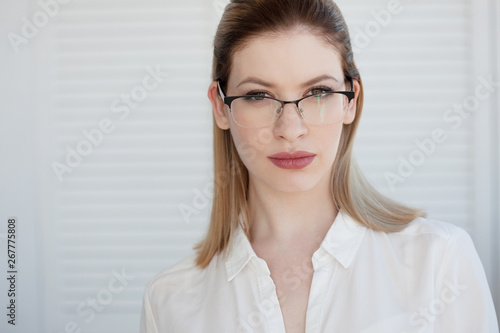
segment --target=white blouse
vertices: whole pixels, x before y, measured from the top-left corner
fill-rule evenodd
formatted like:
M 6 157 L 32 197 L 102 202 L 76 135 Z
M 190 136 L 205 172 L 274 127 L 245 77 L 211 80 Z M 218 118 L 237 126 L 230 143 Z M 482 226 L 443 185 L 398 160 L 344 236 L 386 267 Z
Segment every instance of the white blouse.
M 373 333 L 484 333 L 498 332 L 498 325 L 492 299 L 483 268 L 470 236 L 462 229 L 451 224 L 422 218 L 412 221 L 402 232 L 388 233 L 373 230 L 358 223 L 341 210 L 333 223 L 321 245 L 312 258 L 314 272 L 310 290 L 306 319 L 306 332 Z M 257 256 L 240 227 L 235 235 L 232 249 L 226 259 L 223 254 L 216 256 L 205 269 L 198 268 L 192 255 L 160 273 L 149 282 L 144 293 L 141 333 L 232 333 L 255 332 L 285 333 L 285 328 L 275 287 L 266 262 Z M 300 283 L 301 272 L 290 270 L 289 283 Z

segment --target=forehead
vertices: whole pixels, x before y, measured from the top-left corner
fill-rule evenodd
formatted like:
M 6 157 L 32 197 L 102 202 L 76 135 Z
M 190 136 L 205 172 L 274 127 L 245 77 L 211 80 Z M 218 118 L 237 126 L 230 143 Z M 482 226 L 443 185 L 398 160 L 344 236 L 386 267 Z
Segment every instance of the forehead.
M 252 38 L 233 54 L 231 73 L 229 80 L 230 85 L 249 76 L 257 77 L 265 81 L 272 82 L 278 85 L 294 82 L 300 83 L 324 74 L 330 74 L 342 82 L 343 78 L 342 64 L 340 55 L 336 48 L 321 37 L 305 31 L 296 32 L 277 35 L 264 35 Z

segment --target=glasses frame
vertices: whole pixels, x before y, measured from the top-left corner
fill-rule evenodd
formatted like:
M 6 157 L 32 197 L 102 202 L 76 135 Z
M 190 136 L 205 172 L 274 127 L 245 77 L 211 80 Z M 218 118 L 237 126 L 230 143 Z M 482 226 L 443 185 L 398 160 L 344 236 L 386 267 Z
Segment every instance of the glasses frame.
M 220 85 L 220 79 L 217 79 L 219 93 L 224 103 L 224 104 L 228 106 L 234 120 L 239 126 L 246 127 L 238 124 L 234 118 L 234 115 L 231 109 L 231 105 L 234 100 L 241 98 L 245 98 L 252 97 L 252 95 L 232 96 L 225 96 Z M 281 104 L 280 113 L 280 117 L 286 104 L 295 104 L 297 108 L 299 114 L 302 119 L 305 119 L 300 111 L 298 104 L 303 100 L 312 96 L 317 96 L 315 95 L 309 95 L 296 100 L 290 101 L 281 100 L 276 98 L 264 96 L 256 96 L 263 98 L 273 100 Z M 321 95 L 326 94 L 341 94 L 347 96 L 349 105 L 355 96 L 354 86 L 352 77 L 347 77 L 351 87 L 351 91 L 334 91 L 321 93 Z M 260 127 L 265 127 L 269 125 L 265 125 Z M 278 116 L 275 121 L 279 118 Z M 339 120 L 340 122 L 343 118 Z

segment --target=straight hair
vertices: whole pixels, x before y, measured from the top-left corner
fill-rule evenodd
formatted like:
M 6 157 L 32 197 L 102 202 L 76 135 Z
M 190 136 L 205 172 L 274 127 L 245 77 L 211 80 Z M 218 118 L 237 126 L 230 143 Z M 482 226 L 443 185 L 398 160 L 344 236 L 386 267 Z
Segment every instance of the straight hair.
M 226 7 L 218 26 L 214 41 L 212 77 L 214 81 L 218 80 L 225 91 L 232 65 L 232 59 L 235 52 L 243 48 L 251 40 L 260 36 L 277 35 L 298 29 L 304 29 L 322 38 L 340 53 L 344 77 L 356 79 L 360 85 L 355 118 L 350 124 L 344 124 L 330 180 L 333 199 L 336 207 L 343 210 L 356 221 L 372 229 L 385 232 L 394 232 L 403 230 L 410 222 L 418 217 L 425 217 L 426 213 L 422 210 L 406 206 L 379 193 L 365 178 L 355 161 L 352 153 L 355 134 L 359 123 L 363 105 L 363 86 L 360 74 L 355 63 L 348 28 L 341 12 L 336 4 L 331 0 L 231 0 Z M 217 254 L 229 249 L 234 232 L 239 224 L 249 238 L 249 224 L 247 200 L 249 179 L 248 171 L 239 156 L 231 135 L 230 130 L 221 130 L 213 120 L 214 194 L 209 226 L 205 238 L 194 247 L 197 252 L 196 264 L 204 269 Z

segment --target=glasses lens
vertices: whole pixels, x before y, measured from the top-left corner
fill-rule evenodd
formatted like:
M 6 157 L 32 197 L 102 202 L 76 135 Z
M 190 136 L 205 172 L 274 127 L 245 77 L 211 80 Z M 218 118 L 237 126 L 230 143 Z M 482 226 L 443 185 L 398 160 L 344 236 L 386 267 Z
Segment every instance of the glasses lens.
M 236 99 L 231 103 L 231 111 L 234 121 L 241 126 L 249 128 L 255 128 L 264 127 L 272 124 L 278 117 L 280 113 L 281 105 L 279 102 L 269 98 L 258 96 L 249 96 Z
M 325 93 L 323 94 L 313 95 L 303 100 L 299 104 L 299 108 L 304 118 L 308 123 L 316 125 L 325 125 L 337 123 L 343 119 L 347 111 L 349 102 L 348 97 L 342 94 L 336 93 Z

